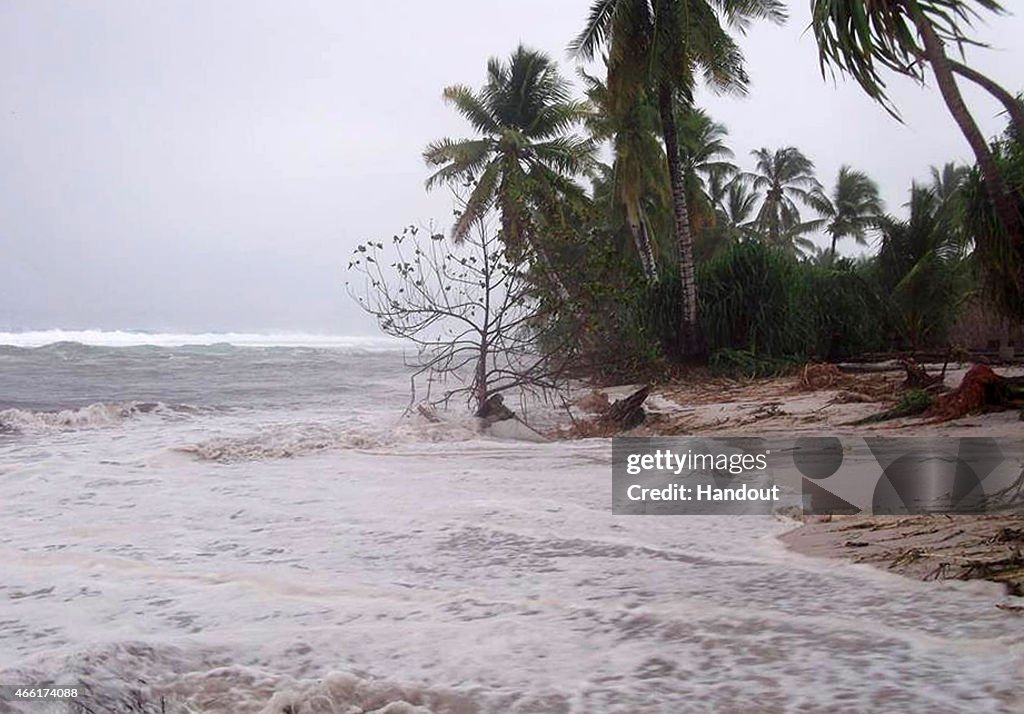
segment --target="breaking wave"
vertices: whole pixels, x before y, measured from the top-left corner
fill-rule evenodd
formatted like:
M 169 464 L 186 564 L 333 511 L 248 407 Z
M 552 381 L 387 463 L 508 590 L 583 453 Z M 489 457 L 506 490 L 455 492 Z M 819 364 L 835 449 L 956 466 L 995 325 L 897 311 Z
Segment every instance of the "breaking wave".
M 222 463 L 234 463 L 293 458 L 324 451 L 355 449 L 375 449 L 410 443 L 435 443 L 468 441 L 479 437 L 478 428 L 472 419 L 443 421 L 438 423 L 430 423 L 415 417 L 404 418 L 398 425 L 371 424 L 347 425 L 318 423 L 290 424 L 263 429 L 253 434 L 239 436 L 219 437 L 175 449 L 190 455 L 201 461 L 212 461 Z
M 75 343 L 88 346 L 111 347 L 134 347 L 145 346 L 168 347 L 229 345 L 237 347 L 301 347 L 331 349 L 354 349 L 370 351 L 385 351 L 398 349 L 402 346 L 399 341 L 384 337 L 332 335 L 297 333 L 264 334 L 250 333 L 154 333 L 116 330 L 112 331 L 96 330 L 55 330 L 15 332 L 0 332 L 0 345 L 27 348 L 35 348 L 62 343 Z
M 73 431 L 108 427 L 138 416 L 149 414 L 164 416 L 186 415 L 195 411 L 195 407 L 181 406 L 172 407 L 160 402 L 132 402 L 105 404 L 99 403 L 80 408 L 55 411 L 36 411 L 13 408 L 0 411 L 0 433 L 15 433 L 19 434 L 61 431 Z
M 121 642 L 81 652 L 60 662 L 49 662 L 4 673 L 8 681 L 53 681 L 56 686 L 78 688 L 79 695 L 75 702 L 76 711 L 133 712 L 140 714 L 185 714 L 200 711 L 210 714 L 349 714 L 356 711 L 368 714 L 450 714 L 479 711 L 479 706 L 466 695 L 442 689 L 380 681 L 346 672 L 330 672 L 321 678 L 305 680 L 229 663 L 212 653 L 183 650 L 172 646 L 154 646 L 141 642 Z M 18 714 L 39 711 L 35 704 L 0 701 L 0 709 Z

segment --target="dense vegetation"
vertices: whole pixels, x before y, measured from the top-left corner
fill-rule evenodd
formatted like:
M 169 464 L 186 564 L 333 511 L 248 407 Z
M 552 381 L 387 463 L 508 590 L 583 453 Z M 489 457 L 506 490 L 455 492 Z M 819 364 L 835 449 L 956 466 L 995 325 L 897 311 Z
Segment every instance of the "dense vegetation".
M 885 70 L 923 79 L 927 67 L 976 156 L 977 165 L 932 168 L 931 180 L 910 186 L 906 206 L 886 209 L 873 179 L 849 165 L 823 184 L 811 159 L 796 146 L 762 147 L 746 160 L 729 150 L 727 129 L 694 104 L 694 89 L 701 83 L 717 91 L 744 95 L 750 83 L 735 36 L 755 21 L 784 22 L 787 10 L 779 0 L 597 0 L 569 49 L 580 61 L 604 61 L 603 77 L 579 70 L 579 90 L 545 54 L 520 46 L 506 59 L 490 59 L 482 88 L 452 85 L 443 96 L 470 123 L 471 137 L 432 142 L 423 155 L 434 171 L 427 187 L 448 186 L 465 196 L 450 238 L 458 243 L 476 223 L 496 214 L 506 255 L 532 275 L 534 299 L 572 306 L 557 312 L 562 334 L 575 335 L 579 363 L 604 370 L 639 370 L 696 358 L 754 373 L 808 357 L 835 358 L 876 350 L 944 347 L 962 304 L 982 301 L 1014 319 L 1024 318 L 1024 239 L 1020 231 L 1024 191 L 1024 128 L 1020 100 L 979 73 L 945 55 L 944 42 L 962 43 L 978 10 L 1002 12 L 993 0 L 811 0 L 823 67 L 851 74 L 869 95 L 896 113 L 885 94 Z M 981 85 L 1004 104 L 1010 124 L 1004 136 L 983 141 L 957 89 L 957 78 Z M 866 247 L 857 258 L 840 255 L 849 244 Z

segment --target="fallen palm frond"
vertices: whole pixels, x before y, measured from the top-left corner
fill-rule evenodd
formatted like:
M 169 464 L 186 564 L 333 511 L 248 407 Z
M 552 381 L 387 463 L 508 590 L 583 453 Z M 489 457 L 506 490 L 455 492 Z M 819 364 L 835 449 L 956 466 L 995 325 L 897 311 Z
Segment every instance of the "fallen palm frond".
M 850 374 L 843 371 L 835 364 L 827 363 L 807 363 L 800 371 L 794 388 L 798 391 L 837 390 L 841 393 L 836 395 L 836 402 L 869 402 L 889 399 L 893 394 L 895 386 L 891 379 L 879 374 Z
M 923 414 L 932 406 L 934 398 L 932 394 L 926 391 L 918 389 L 911 389 L 905 393 L 899 403 L 888 409 L 850 423 L 850 425 L 857 426 L 878 423 L 884 421 Z

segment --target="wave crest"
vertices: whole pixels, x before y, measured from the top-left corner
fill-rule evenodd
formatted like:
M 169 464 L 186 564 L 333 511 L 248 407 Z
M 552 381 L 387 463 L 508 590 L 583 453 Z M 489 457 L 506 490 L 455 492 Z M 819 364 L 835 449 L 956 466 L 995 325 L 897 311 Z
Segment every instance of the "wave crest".
M 147 414 L 171 414 L 191 411 L 189 407 L 171 407 L 160 402 L 131 402 L 112 404 L 99 403 L 80 408 L 48 412 L 27 410 L 13 408 L 0 411 L 0 433 L 32 433 L 62 431 L 73 431 L 106 427 L 123 422 L 124 420 Z
M 413 416 L 396 425 L 335 425 L 319 423 L 295 424 L 266 429 L 250 435 L 215 438 L 176 449 L 200 460 L 224 463 L 236 463 L 275 459 L 292 458 L 323 451 L 353 449 L 375 449 L 407 443 L 427 443 L 468 441 L 480 436 L 473 420 L 448 420 L 438 423 L 429 423 Z

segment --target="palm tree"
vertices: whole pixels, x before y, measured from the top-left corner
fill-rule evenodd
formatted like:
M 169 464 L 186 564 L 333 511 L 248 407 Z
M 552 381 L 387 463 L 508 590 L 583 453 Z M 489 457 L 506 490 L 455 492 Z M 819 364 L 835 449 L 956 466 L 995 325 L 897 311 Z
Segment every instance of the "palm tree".
M 932 166 L 930 172 L 932 181 L 931 188 L 941 203 L 946 204 L 953 200 L 961 189 L 969 173 L 969 167 L 953 162 L 947 162 L 941 168 Z
M 1000 13 L 1004 10 L 996 0 L 812 0 L 812 22 L 823 68 L 832 65 L 852 75 L 869 95 L 895 113 L 885 94 L 885 85 L 876 64 L 923 81 L 925 63 L 931 68 L 943 99 L 973 151 L 996 213 L 1013 242 L 1024 243 L 1024 221 L 1019 208 L 985 138 L 963 100 L 954 73 L 979 84 L 1002 102 L 1018 132 L 1024 132 L 1024 109 L 1018 99 L 986 77 L 947 56 L 945 46 L 948 41 L 961 48 L 974 43 L 964 32 L 982 10 Z
M 724 187 L 724 191 L 719 203 L 719 221 L 729 227 L 732 238 L 737 240 L 747 238 L 756 237 L 756 211 L 758 196 L 741 180 L 732 180 Z
M 656 259 L 653 247 L 654 241 L 645 203 L 652 200 L 668 206 L 669 199 L 664 153 L 656 137 L 658 122 L 657 111 L 643 94 L 636 95 L 628 102 L 615 101 L 605 82 L 580 70 L 580 76 L 584 83 L 590 107 L 585 123 L 595 141 L 610 141 L 614 158 L 609 177 L 615 201 L 622 210 L 645 275 L 649 282 L 656 283 L 659 279 Z
M 799 249 L 809 249 L 812 243 L 802 235 L 814 226 L 803 222 L 798 204 L 813 208 L 819 207 L 824 199 L 823 188 L 814 175 L 814 163 L 794 147 L 785 147 L 773 151 L 763 148 L 751 152 L 756 160 L 755 172 L 746 174 L 746 178 L 763 200 L 755 220 L 758 229 L 769 243 L 794 253 Z
M 713 226 L 716 220 L 714 201 L 710 194 L 712 180 L 721 183 L 728 181 L 740 171 L 732 162 L 733 152 L 724 142 L 729 133 L 724 125 L 714 121 L 704 110 L 688 105 L 677 108 L 679 121 L 681 157 L 691 229 L 695 234 L 701 229 Z
M 445 88 L 443 97 L 476 129 L 477 137 L 466 139 L 443 138 L 430 144 L 423 153 L 428 165 L 440 168 L 426 180 L 428 189 L 445 184 L 470 190 L 452 230 L 453 241 L 462 241 L 472 226 L 494 208 L 499 212 L 503 239 L 508 249 L 521 254 L 531 251 L 558 282 L 551 269 L 546 247 L 540 241 L 540 231 L 565 221 L 567 213 L 586 199 L 583 190 L 573 179 L 591 167 L 594 152 L 592 142 L 573 133 L 572 128 L 584 119 L 585 105 L 571 98 L 571 85 L 559 75 L 556 64 L 542 53 L 520 46 L 506 62 L 494 57 L 488 63 L 486 85 L 477 92 L 461 84 Z
M 830 196 L 821 196 L 817 209 L 823 217 L 824 232 L 831 238 L 831 251 L 832 261 L 836 257 L 838 241 L 845 238 L 853 238 L 858 245 L 866 245 L 868 231 L 876 226 L 884 210 L 877 184 L 864 173 L 845 165 L 840 168 L 835 185 Z
M 952 227 L 943 219 L 941 201 L 932 189 L 915 184 L 910 191 L 909 216 L 905 221 L 886 216 L 879 221 L 881 238 L 877 261 L 882 287 L 890 294 L 901 335 L 914 347 L 937 342 L 954 319 L 958 307 L 967 296 L 966 264 L 962 259 L 962 247 Z
M 781 22 L 786 16 L 781 0 L 594 0 L 585 28 L 569 47 L 578 56 L 591 61 L 601 49 L 607 50 L 608 86 L 619 101 L 628 102 L 630 97 L 646 92 L 657 101 L 672 197 L 675 237 L 678 249 L 681 290 L 680 345 L 683 358 L 700 354 L 701 342 L 697 317 L 697 299 L 693 248 L 675 112 L 678 100 L 690 100 L 697 76 L 701 76 L 712 86 L 721 90 L 742 92 L 748 82 L 739 48 L 727 31 L 728 26 L 743 30 L 752 19 L 765 18 Z
M 1024 243 L 1012 240 L 1002 226 L 979 169 L 973 166 L 960 178 L 954 215 L 962 227 L 964 242 L 973 241 L 972 261 L 978 270 L 986 298 L 1006 317 L 1015 321 L 1024 321 Z M 1018 136 L 1013 127 L 1009 127 L 1004 136 L 993 145 L 995 159 L 1024 207 L 1024 136 Z

